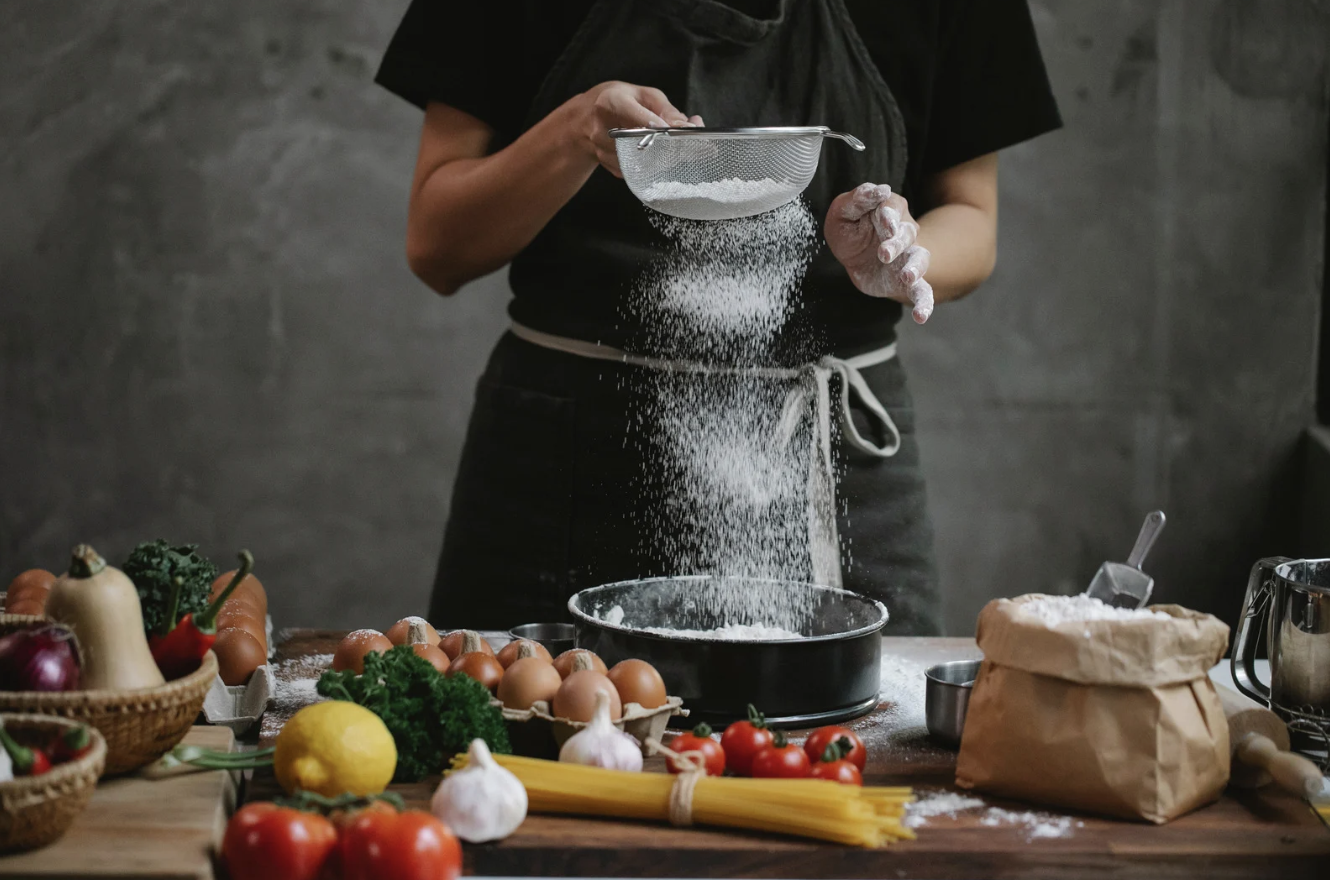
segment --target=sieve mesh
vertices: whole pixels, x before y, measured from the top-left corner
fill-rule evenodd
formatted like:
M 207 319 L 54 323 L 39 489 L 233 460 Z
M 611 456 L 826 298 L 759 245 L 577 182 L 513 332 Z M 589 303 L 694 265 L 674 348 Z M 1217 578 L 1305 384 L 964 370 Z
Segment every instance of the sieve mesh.
M 778 208 L 800 196 L 817 170 L 823 138 L 828 135 L 844 139 L 858 150 L 864 146 L 852 137 L 832 132 L 823 127 L 796 128 L 720 129 L 612 130 L 619 162 L 629 188 L 645 205 L 668 215 L 697 220 L 723 220 L 750 216 Z

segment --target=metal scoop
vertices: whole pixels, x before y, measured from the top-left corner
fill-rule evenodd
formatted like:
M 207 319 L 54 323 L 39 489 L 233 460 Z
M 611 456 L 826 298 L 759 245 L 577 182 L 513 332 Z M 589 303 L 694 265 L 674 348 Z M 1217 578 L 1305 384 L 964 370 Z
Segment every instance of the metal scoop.
M 1153 579 L 1141 570 L 1142 563 L 1165 524 L 1166 518 L 1162 511 L 1153 511 L 1146 516 L 1140 532 L 1126 563 L 1103 562 L 1084 594 L 1117 608 L 1141 608 L 1147 603 L 1152 593 Z

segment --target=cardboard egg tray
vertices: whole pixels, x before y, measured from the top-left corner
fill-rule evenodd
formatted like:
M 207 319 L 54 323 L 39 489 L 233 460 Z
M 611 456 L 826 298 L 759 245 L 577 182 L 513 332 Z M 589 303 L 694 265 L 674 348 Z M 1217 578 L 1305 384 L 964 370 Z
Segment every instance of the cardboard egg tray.
M 531 757 L 556 758 L 563 744 L 575 733 L 587 726 L 588 722 L 579 722 L 553 716 L 548 703 L 539 700 L 528 710 L 505 709 L 496 699 L 491 703 L 501 709 L 515 754 Z M 662 706 L 648 710 L 636 703 L 624 704 L 622 718 L 613 723 L 615 727 L 631 735 L 638 741 L 644 757 L 650 756 L 645 742 L 649 739 L 661 740 L 672 716 L 688 716 L 681 697 L 670 696 Z

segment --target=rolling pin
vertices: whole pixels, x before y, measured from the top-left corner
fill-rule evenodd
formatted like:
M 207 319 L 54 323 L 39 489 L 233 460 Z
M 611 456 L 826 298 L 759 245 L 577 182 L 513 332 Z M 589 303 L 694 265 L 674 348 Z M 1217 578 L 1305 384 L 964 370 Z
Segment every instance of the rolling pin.
M 1233 761 L 1229 784 L 1242 788 L 1257 788 L 1273 781 L 1285 790 L 1299 797 L 1311 799 L 1323 790 L 1323 777 L 1318 767 L 1308 759 L 1290 751 L 1290 740 L 1286 724 L 1272 711 L 1226 687 L 1215 684 L 1228 723 Z

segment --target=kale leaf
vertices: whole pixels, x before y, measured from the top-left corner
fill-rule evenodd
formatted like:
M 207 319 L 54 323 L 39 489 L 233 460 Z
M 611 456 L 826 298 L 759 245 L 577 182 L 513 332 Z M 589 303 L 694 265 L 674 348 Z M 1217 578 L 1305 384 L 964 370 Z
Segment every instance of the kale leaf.
M 468 675 L 444 676 L 406 644 L 382 653 L 368 653 L 364 659 L 364 674 L 357 676 L 354 671 L 324 672 L 317 685 L 317 692 L 327 698 L 346 700 L 365 706 L 381 718 L 395 740 L 398 756 L 394 782 L 414 782 L 443 770 L 454 755 L 466 751 L 472 739 L 482 738 L 494 754 L 512 753 L 501 712 L 490 703 L 490 692 Z
M 161 633 L 171 625 L 167 618 L 173 581 L 178 575 L 183 581 L 176 615 L 177 620 L 186 613 L 198 614 L 206 608 L 212 583 L 219 573 L 215 565 L 197 552 L 197 544 L 172 546 L 162 539 L 139 544 L 120 567 L 135 585 L 139 596 L 146 632 L 151 635 Z

